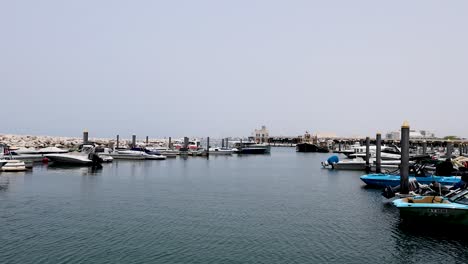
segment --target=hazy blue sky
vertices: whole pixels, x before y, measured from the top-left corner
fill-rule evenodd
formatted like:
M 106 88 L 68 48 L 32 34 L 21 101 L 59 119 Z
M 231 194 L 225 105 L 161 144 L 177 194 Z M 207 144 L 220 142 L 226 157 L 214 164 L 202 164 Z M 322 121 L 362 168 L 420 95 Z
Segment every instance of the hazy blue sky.
M 263 124 L 269 128 L 272 135 L 297 135 L 305 132 L 330 131 L 342 135 L 367 135 L 398 129 L 406 118 L 414 128 L 434 130 L 439 135 L 453 134 L 468 136 L 467 108 L 468 78 L 468 1 L 343 1 L 124 1 L 42 1 L 0 0 L 0 95 L 2 107 L 0 133 L 11 133 L 80 136 L 83 129 L 87 128 L 92 136 L 137 135 L 162 136 L 221 136 L 250 135 L 253 129 Z

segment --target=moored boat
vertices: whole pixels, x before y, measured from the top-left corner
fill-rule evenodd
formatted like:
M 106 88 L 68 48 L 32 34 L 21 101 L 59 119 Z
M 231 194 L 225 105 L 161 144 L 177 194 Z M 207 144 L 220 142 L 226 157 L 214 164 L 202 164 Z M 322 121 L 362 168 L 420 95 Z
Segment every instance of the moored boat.
M 234 142 L 233 145 L 235 149 L 234 152 L 238 154 L 269 154 L 270 152 L 270 146 L 265 144 L 258 144 L 254 142 Z
M 6 172 L 24 171 L 27 169 L 24 161 L 16 160 L 0 160 L 0 170 Z
M 230 155 L 234 153 L 235 152 L 231 149 L 227 149 L 215 147 L 213 148 L 209 148 L 209 152 L 208 150 L 209 155 Z
M 68 165 L 95 165 L 100 163 L 103 161 L 99 157 L 94 151 L 95 146 L 86 144 L 81 146 L 81 150 L 78 152 L 61 153 L 45 154 L 45 158 L 46 157 L 53 162 L 56 163 Z
M 449 225 L 459 225 L 468 226 L 468 190 L 459 190 L 446 196 L 419 196 L 407 197 L 400 199 L 394 200 L 393 203 L 400 211 L 400 217 L 405 220 L 415 220 L 419 219 L 423 222 L 418 223 L 435 223 Z
M 400 175 L 388 174 L 368 174 L 366 175 L 362 175 L 360 178 L 363 182 L 370 186 L 375 187 L 380 187 L 384 188 L 388 186 L 394 187 L 400 185 Z M 451 186 L 457 183 L 461 180 L 461 176 L 435 176 L 437 175 L 418 176 L 410 175 L 409 178 L 415 178 L 419 183 L 424 184 L 430 184 L 433 182 L 437 182 L 443 185 L 447 185 Z

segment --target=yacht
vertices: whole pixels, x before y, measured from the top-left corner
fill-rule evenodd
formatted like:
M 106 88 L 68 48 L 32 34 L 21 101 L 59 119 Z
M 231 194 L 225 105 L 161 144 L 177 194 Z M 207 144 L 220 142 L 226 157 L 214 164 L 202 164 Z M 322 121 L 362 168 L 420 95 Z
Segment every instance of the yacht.
M 84 145 L 81 147 L 81 151 L 77 152 L 61 153 L 45 154 L 45 158 L 46 157 L 53 162 L 56 163 L 71 165 L 91 165 L 102 162 L 101 161 L 98 156 L 94 152 L 94 145 Z

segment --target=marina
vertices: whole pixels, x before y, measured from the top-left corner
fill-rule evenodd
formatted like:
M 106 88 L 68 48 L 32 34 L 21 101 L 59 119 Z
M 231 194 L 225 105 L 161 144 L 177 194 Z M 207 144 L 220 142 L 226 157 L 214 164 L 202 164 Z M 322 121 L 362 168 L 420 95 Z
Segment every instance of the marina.
M 273 148 L 270 155 L 214 156 L 209 158 L 169 159 L 162 161 L 138 161 L 116 160 L 98 169 L 90 167 L 68 167 L 36 164 L 32 171 L 0 174 L 0 210 L 2 214 L 0 229 L 2 248 L 0 258 L 7 263 L 30 263 L 31 259 L 38 260 L 47 258 L 50 262 L 58 262 L 65 257 L 68 263 L 92 262 L 160 262 L 165 263 L 198 262 L 209 263 L 232 259 L 242 262 L 289 262 L 332 262 L 360 263 L 365 262 L 418 263 L 423 255 L 426 261 L 465 262 L 468 242 L 463 234 L 443 230 L 406 228 L 400 224 L 399 210 L 381 196 L 380 189 L 368 189 L 360 179 L 361 172 L 322 169 L 318 164 L 329 154 L 296 152 L 293 148 Z M 376 254 L 363 254 L 370 251 Z
M 26 1 L 4 1 L 0 21 L 3 26 L 0 47 L 0 82 L 2 113 L 0 121 L 0 264 L 150 264 L 189 264 L 402 263 L 468 263 L 468 124 L 462 120 L 467 107 L 461 102 L 468 86 L 468 38 L 466 34 L 468 1 L 415 0 L 411 1 L 212 1 Z
M 0 243 L 7 245 L 0 253 L 0 257 L 10 263 L 29 263 L 16 254 L 22 251 L 29 252 L 27 259 L 45 258 L 57 260 L 69 255 L 67 263 L 87 262 L 94 259 L 110 262 L 132 259 L 137 262 L 159 261 L 171 263 L 186 262 L 212 262 L 233 257 L 250 262 L 279 262 L 283 259 L 301 262 L 379 262 L 383 257 L 388 263 L 418 262 L 419 256 L 429 254 L 434 261 L 467 261 L 466 255 L 445 255 L 446 250 L 468 250 L 467 231 L 467 195 L 463 185 L 463 171 L 468 162 L 461 143 L 457 153 L 451 142 L 437 152 L 418 147 L 409 150 L 409 137 L 402 137 L 401 145 L 383 145 L 379 133 L 373 146 L 369 137 L 348 147 L 332 142 L 326 145 L 306 140 L 329 151 L 305 151 L 296 147 L 276 147 L 250 139 L 200 139 L 181 138 L 138 142 L 136 136 L 125 142 L 118 136 L 113 140 L 92 142 L 86 130 L 75 151 L 49 146 L 40 151 L 32 148 L 10 156 L 10 145 L 2 144 L 4 158 L 25 155 L 39 155 L 44 159 L 26 170 L 23 161 L 3 159 L 0 176 L 0 210 L 6 213 L 0 228 L 0 233 L 9 235 L 0 239 Z M 34 231 L 32 226 L 54 224 L 54 235 L 45 230 Z M 18 247 L 29 233 L 34 233 L 39 237 L 26 246 Z M 89 253 L 80 255 L 77 243 L 86 243 Z M 102 253 L 110 250 L 108 242 L 118 251 L 110 255 Z M 69 241 L 65 246 L 55 240 L 56 236 Z M 28 223 L 39 207 L 39 216 L 34 217 L 34 225 Z M 134 242 L 141 247 L 136 256 L 133 252 Z M 407 195 L 403 186 L 405 177 L 409 180 Z M 395 155 L 399 158 L 383 159 L 385 154 Z M 176 158 L 168 159 L 161 153 L 170 153 Z M 439 239 L 447 240 L 444 246 L 436 244 Z M 408 166 L 408 174 L 401 173 L 403 166 Z M 368 249 L 379 254 L 363 255 Z M 417 239 L 418 247 L 407 249 Z M 79 233 L 70 232 L 69 225 L 74 227 Z M 366 171 L 382 171 L 378 173 L 362 174 Z M 222 244 L 230 244 L 228 252 Z M 193 246 L 196 240 L 202 247 Z M 106 236 L 98 236 L 106 229 Z M 406 253 L 393 254 L 394 250 Z M 20 213 L 26 217 L 15 218 Z M 403 125 L 402 134 L 408 129 Z M 453 158 L 448 165 L 448 157 Z

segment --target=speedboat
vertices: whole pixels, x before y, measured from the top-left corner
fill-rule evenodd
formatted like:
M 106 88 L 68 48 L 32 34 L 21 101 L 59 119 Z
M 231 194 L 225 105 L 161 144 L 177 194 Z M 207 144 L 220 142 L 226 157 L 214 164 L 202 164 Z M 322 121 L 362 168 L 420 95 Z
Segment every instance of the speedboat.
M 113 161 L 113 158 L 110 156 L 111 150 L 112 149 L 100 147 L 96 147 L 94 151 L 99 157 L 102 161 L 104 163 L 108 163 Z
M 109 154 L 113 159 L 133 160 L 145 160 L 147 155 L 146 153 L 138 151 L 126 150 L 115 150 Z
M 321 163 L 323 168 L 327 168 L 339 170 L 359 170 L 364 171 L 368 168 L 365 160 L 361 158 L 351 159 L 339 160 L 338 156 L 331 156 L 328 160 Z M 392 170 L 398 169 L 398 165 L 400 164 L 400 160 L 386 160 L 381 162 L 381 169 Z M 375 170 L 375 166 L 376 160 L 372 158 L 369 162 L 370 168 Z
M 110 152 L 110 156 L 115 159 L 136 160 L 163 160 L 167 158 L 163 155 L 159 155 L 149 154 L 144 151 L 136 150 L 117 150 L 111 153 Z
M 147 147 L 148 150 L 157 152 L 161 154 L 162 155 L 166 156 L 168 158 L 174 158 L 181 153 L 180 152 L 180 151 L 176 149 L 171 149 L 164 147 Z
M 422 219 L 421 223 L 436 222 L 448 225 L 459 225 L 468 226 L 468 190 L 464 189 L 465 190 L 457 190 L 446 196 L 419 196 L 407 197 L 400 199 L 394 200 L 393 203 L 400 211 L 400 217 L 403 219 Z
M 166 158 L 166 156 L 160 154 L 160 152 L 153 150 L 152 150 L 145 148 L 137 147 L 136 147 L 129 149 L 132 151 L 136 151 L 141 152 L 147 154 L 146 159 L 153 160 L 165 160 Z
M 55 147 L 45 147 L 47 148 L 42 148 L 37 150 L 37 154 L 50 154 L 63 153 L 67 153 L 70 151 L 66 149 L 62 149 Z
M 368 174 L 360 177 L 363 182 L 370 186 L 376 187 L 380 187 L 384 188 L 388 186 L 394 187 L 400 185 L 400 175 L 388 174 Z M 415 178 L 419 183 L 424 184 L 430 184 L 433 182 L 437 182 L 443 185 L 447 185 L 451 186 L 457 183 L 461 180 L 461 176 L 451 176 L 421 175 L 416 176 L 414 175 L 410 175 L 409 178 Z
M 234 151 L 232 149 L 218 148 L 220 147 L 215 147 L 213 148 L 209 148 L 208 154 L 211 155 L 229 155 L 233 154 Z
M 5 172 L 24 171 L 26 170 L 26 166 L 24 162 L 25 161 L 15 160 L 0 160 L 0 170 Z
M 62 153 L 48 154 L 44 154 L 48 159 L 55 163 L 70 165 L 90 165 L 101 162 L 97 154 L 94 153 L 94 145 L 84 145 L 81 147 L 81 151 L 77 152 Z
M 43 155 L 38 153 L 31 149 L 13 149 L 4 144 L 0 144 L 0 158 L 2 158 L 10 160 L 19 160 L 30 163 L 35 162 L 39 162 L 43 160 Z

